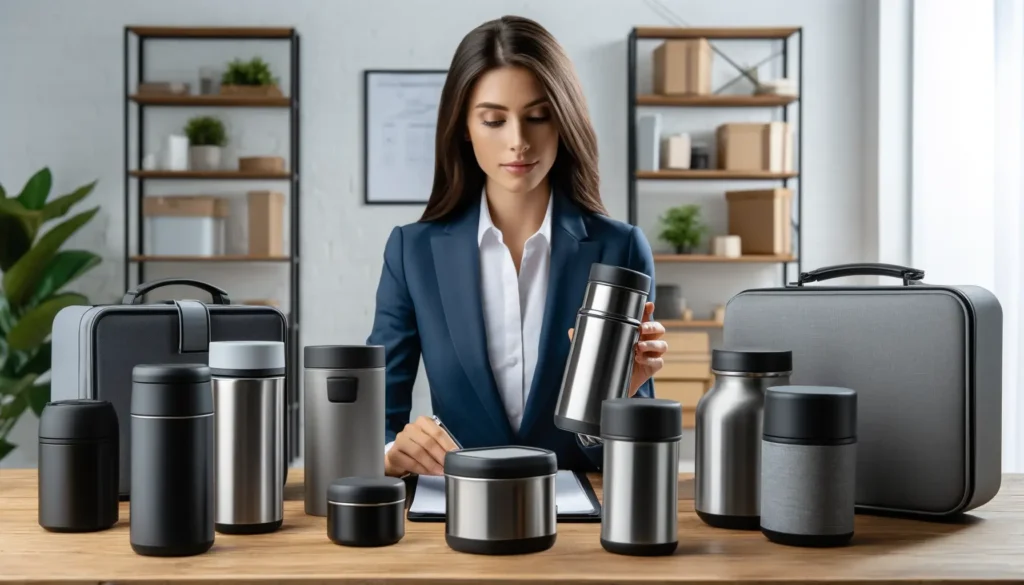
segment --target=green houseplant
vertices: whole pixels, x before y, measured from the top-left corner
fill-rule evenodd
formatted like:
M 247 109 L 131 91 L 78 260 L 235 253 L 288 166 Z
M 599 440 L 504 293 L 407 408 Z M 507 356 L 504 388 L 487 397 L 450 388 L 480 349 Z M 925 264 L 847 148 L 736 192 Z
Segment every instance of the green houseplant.
M 676 252 L 680 254 L 688 254 L 693 252 L 700 244 L 704 235 L 707 231 L 707 227 L 702 222 L 700 218 L 701 211 L 699 205 L 683 205 L 668 209 L 666 214 L 660 217 L 662 228 L 660 235 L 661 239 L 675 246 Z
M 189 140 L 190 170 L 205 171 L 217 170 L 221 167 L 222 155 L 222 149 L 227 143 L 227 139 L 225 127 L 222 121 L 215 117 L 209 116 L 198 116 L 190 119 L 184 128 L 184 132 Z
M 263 96 L 273 96 L 278 97 L 282 95 L 278 85 L 280 80 L 272 74 L 269 64 L 259 57 L 255 57 L 248 61 L 237 59 L 230 62 L 222 76 L 220 93 L 225 94 Z
M 82 186 L 65 195 L 49 200 L 52 178 L 50 170 L 46 167 L 31 176 L 18 195 L 9 197 L 0 184 L 0 328 L 0 461 L 17 446 L 8 441 L 9 434 L 21 416 L 29 409 L 38 417 L 50 396 L 49 382 L 42 379 L 50 371 L 51 355 L 50 335 L 54 318 L 59 311 L 68 306 L 89 304 L 88 298 L 78 293 L 63 290 L 65 286 L 100 263 L 100 257 L 88 251 L 74 249 L 60 250 L 66 240 L 92 219 L 100 208 L 95 207 L 62 219 L 95 188 L 96 181 Z M 43 233 L 43 225 L 61 220 Z

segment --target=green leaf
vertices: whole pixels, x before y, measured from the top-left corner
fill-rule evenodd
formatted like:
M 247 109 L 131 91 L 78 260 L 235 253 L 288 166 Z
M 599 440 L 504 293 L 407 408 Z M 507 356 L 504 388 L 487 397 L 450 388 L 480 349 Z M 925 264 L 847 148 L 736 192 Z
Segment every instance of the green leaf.
M 28 304 L 35 305 L 58 291 L 72 281 L 101 262 L 101 258 L 95 254 L 82 250 L 69 250 L 58 252 L 52 259 L 35 287 L 35 291 Z
M 48 203 L 42 209 L 42 216 L 44 221 L 48 221 L 65 215 L 70 209 L 74 205 L 90 194 L 97 184 L 98 180 L 96 180 L 79 188 Z
M 31 409 L 36 416 L 40 416 L 44 407 L 50 399 L 50 383 L 45 383 L 41 385 L 34 385 L 28 388 L 26 392 L 28 404 Z
M 51 369 L 52 349 L 52 345 L 49 341 L 39 347 L 37 352 L 24 362 L 25 363 L 13 371 L 12 374 L 18 376 L 26 374 L 35 374 L 40 376 Z
M 29 179 L 17 199 L 26 208 L 32 210 L 37 210 L 42 209 L 49 195 L 52 185 L 52 175 L 49 168 L 43 168 Z
M 6 456 L 16 448 L 16 445 L 9 442 L 4 439 L 0 438 L 0 460 L 4 459 Z
M 25 314 L 7 335 L 7 342 L 13 350 L 27 350 L 41 344 L 51 332 L 54 318 L 59 311 L 67 306 L 88 304 L 87 298 L 77 293 L 65 293 L 51 297 Z
M 1 184 L 0 187 L 0 199 L 4 199 L 7 198 L 6 192 L 3 186 Z
M 90 220 L 99 210 L 99 206 L 87 211 L 76 215 L 61 223 L 50 230 L 3 275 L 3 288 L 11 304 L 16 307 L 24 305 L 31 297 L 33 291 L 51 260 L 66 240 Z
M 14 217 L 0 214 L 0 272 L 7 272 L 29 249 L 32 241 L 30 235 L 23 222 Z
M 14 399 L 0 406 L 0 437 L 5 437 L 10 432 L 29 405 L 27 396 L 21 394 L 14 396 Z

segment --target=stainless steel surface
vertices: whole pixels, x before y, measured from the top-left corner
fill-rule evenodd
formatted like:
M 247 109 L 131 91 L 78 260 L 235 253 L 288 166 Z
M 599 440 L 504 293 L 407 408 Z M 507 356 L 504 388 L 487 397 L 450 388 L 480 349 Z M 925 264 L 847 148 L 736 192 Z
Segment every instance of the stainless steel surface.
M 214 403 L 216 494 L 216 523 L 229 525 L 262 524 L 283 520 L 284 456 L 284 378 L 216 378 L 212 380 Z
M 660 544 L 678 541 L 678 495 L 679 441 L 663 442 L 637 442 L 605 440 L 603 475 L 604 483 L 604 514 L 601 525 L 601 538 L 611 542 L 629 544 Z
M 338 478 L 351 476 L 384 477 L 384 436 L 385 368 L 338 370 L 306 368 L 304 374 L 304 437 L 305 513 L 317 516 L 327 516 L 327 493 L 330 483 Z M 347 403 L 329 402 L 327 390 L 328 378 L 347 377 L 356 379 L 357 396 L 355 401 Z
M 648 296 L 638 291 L 614 286 L 598 282 L 589 282 L 580 311 L 597 316 L 605 315 L 633 320 L 639 323 L 643 316 L 644 309 Z
M 729 516 L 759 516 L 760 456 L 763 415 L 764 394 L 767 387 L 789 384 L 789 373 L 751 375 L 715 371 L 715 384 L 698 402 L 696 413 L 695 446 L 695 476 L 694 489 L 695 509 L 704 513 Z
M 556 533 L 556 475 L 529 478 L 492 480 L 446 476 L 446 534 L 467 539 L 495 541 L 519 539 L 547 536 Z

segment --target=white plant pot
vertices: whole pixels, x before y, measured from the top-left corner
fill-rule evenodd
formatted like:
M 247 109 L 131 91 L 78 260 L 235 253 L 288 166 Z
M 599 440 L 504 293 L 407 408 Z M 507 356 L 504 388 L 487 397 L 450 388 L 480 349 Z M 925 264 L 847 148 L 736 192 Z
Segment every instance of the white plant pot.
M 222 157 L 222 148 L 218 146 L 190 146 L 190 166 L 191 170 L 200 171 L 211 171 L 220 169 Z

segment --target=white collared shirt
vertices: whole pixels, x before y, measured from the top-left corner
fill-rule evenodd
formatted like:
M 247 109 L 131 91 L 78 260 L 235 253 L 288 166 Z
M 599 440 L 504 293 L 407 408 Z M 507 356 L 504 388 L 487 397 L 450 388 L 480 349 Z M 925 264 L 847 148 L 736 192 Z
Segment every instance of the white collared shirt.
M 489 361 L 506 414 L 514 431 L 519 431 L 538 359 L 540 338 L 548 286 L 551 246 L 552 199 L 550 195 L 545 217 L 538 231 L 525 242 L 518 276 L 510 252 L 504 241 L 502 232 L 493 224 L 485 192 L 481 200 L 478 236 L 483 314 Z

